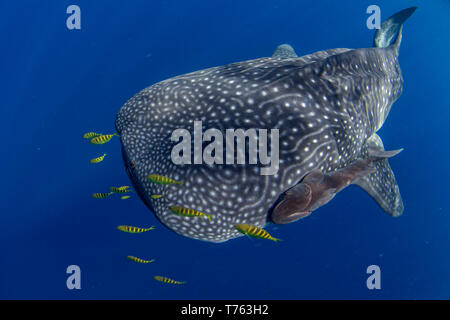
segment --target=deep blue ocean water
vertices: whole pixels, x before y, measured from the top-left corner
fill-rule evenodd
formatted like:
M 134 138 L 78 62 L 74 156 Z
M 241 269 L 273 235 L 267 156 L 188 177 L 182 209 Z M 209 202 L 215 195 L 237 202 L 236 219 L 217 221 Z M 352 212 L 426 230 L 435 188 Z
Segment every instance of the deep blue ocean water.
M 0 1 L 0 104 L 2 119 L 2 180 L 0 184 L 0 298 L 5 299 L 450 299 L 450 293 L 449 162 L 450 89 L 448 80 L 449 58 L 450 2 L 444 0 L 422 1 L 287 1 L 199 1 L 90 1 L 84 0 L 8 1 Z M 374 32 L 366 28 L 366 9 L 371 3 L 380 6 L 383 20 L 399 10 L 415 5 L 420 7 L 405 24 L 399 57 L 404 79 L 403 94 L 395 104 L 379 134 L 388 150 L 404 148 L 402 153 L 390 160 L 405 204 L 404 215 L 395 219 L 384 213 L 368 195 L 356 186 L 347 188 L 328 204 L 301 221 L 283 226 L 270 226 L 267 230 L 285 241 L 277 243 L 243 237 L 220 244 L 208 243 L 179 236 L 164 227 L 135 195 L 125 202 L 118 199 L 96 200 L 89 195 L 112 186 L 130 184 L 121 159 L 119 138 L 101 146 L 93 146 L 80 137 L 87 131 L 113 132 L 116 113 L 124 102 L 143 88 L 169 77 L 214 66 L 271 55 L 277 44 L 291 43 L 299 56 L 320 50 L 339 47 L 358 48 L 371 46 Z M 81 7 L 81 30 L 67 30 L 66 9 L 71 3 Z M 381 268 L 381 290 L 368 290 L 366 267 L 375 264 Z M 66 267 L 77 264 L 81 269 L 81 290 L 68 290 Z M 138 235 L 123 234 L 115 229 L 120 224 L 157 226 L 154 231 Z M 152 280 L 157 273 L 188 282 L 182 286 L 167 286 Z M 156 258 L 152 265 L 135 264 L 124 258 L 128 255 Z M 87 161 L 104 152 L 109 154 L 104 162 L 95 167 Z

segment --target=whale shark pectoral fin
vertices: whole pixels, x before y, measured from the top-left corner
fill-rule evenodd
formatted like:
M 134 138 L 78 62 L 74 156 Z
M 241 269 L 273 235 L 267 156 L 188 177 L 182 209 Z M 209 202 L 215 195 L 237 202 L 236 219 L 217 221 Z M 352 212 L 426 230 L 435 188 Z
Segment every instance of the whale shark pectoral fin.
M 385 151 L 381 140 L 378 135 L 374 134 L 367 141 L 365 146 L 361 152 L 361 156 L 369 157 L 373 157 L 377 154 L 383 154 L 386 155 L 373 162 L 374 172 L 355 181 L 355 184 L 359 186 L 367 192 L 379 205 L 382 209 L 395 218 L 403 213 L 404 207 L 397 183 L 393 172 L 388 162 L 388 158 L 400 152 L 402 150 L 392 151 Z M 378 152 L 373 150 L 379 150 Z
M 288 44 L 280 44 L 275 50 L 272 55 L 272 58 L 281 58 L 285 59 L 290 58 L 294 58 L 298 57 L 293 48 Z
M 396 180 L 387 160 L 385 159 L 375 163 L 376 171 L 368 176 L 360 179 L 354 183 L 359 186 L 367 192 L 378 204 L 381 208 L 393 217 L 399 217 L 403 212 L 404 208 L 402 200 Z
M 374 147 L 368 147 L 368 151 L 369 159 L 372 159 L 370 160 L 375 161 L 390 158 L 396 155 L 402 151 L 404 150 L 402 149 L 388 151 L 372 148 Z

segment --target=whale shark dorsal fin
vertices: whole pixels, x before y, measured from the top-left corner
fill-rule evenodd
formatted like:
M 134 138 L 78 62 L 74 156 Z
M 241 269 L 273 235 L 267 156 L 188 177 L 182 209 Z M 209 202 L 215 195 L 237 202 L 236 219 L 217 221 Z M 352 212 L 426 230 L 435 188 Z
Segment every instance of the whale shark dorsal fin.
M 387 154 L 386 158 L 373 162 L 374 172 L 357 180 L 354 183 L 363 189 L 378 203 L 381 208 L 389 214 L 394 217 L 400 216 L 403 212 L 404 208 L 402 200 L 394 174 L 388 162 L 388 157 L 389 157 L 398 153 L 398 151 L 392 152 L 385 152 L 381 138 L 375 133 L 368 139 L 363 147 L 360 156 L 364 158 L 370 157 L 373 150 L 380 150 L 379 154 Z
M 275 50 L 272 55 L 272 58 L 280 58 L 285 59 L 290 58 L 294 58 L 298 57 L 293 48 L 288 44 L 280 44 Z

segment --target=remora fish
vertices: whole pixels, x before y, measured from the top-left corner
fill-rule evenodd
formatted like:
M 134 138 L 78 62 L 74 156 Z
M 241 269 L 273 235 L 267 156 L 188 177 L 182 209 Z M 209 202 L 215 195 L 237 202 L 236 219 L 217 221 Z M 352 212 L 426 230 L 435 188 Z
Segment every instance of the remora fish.
M 288 223 L 304 217 L 333 198 L 335 194 L 351 183 L 357 184 L 369 193 L 386 212 L 395 217 L 403 213 L 403 204 L 395 178 L 387 159 L 398 152 L 384 152 L 383 144 L 376 132 L 381 128 L 393 104 L 401 96 L 403 81 L 398 59 L 403 23 L 415 11 L 414 7 L 403 10 L 389 18 L 376 33 L 373 48 L 351 49 L 341 48 L 319 51 L 299 58 L 290 46 L 284 45 L 278 48 L 272 57 L 262 58 L 207 69 L 175 77 L 155 84 L 143 90 L 126 102 L 117 115 L 116 128 L 121 138 L 123 159 L 134 188 L 141 198 L 165 226 L 179 234 L 192 238 L 214 242 L 222 242 L 242 235 L 233 226 L 244 223 L 263 228 L 268 221 L 276 223 Z M 203 130 L 215 128 L 223 131 L 227 128 L 241 128 L 245 130 L 255 128 L 279 128 L 279 168 L 275 175 L 260 175 L 258 165 L 176 165 L 171 160 L 171 153 L 175 144 L 170 138 L 175 129 L 184 128 L 192 135 L 194 121 L 202 120 Z M 183 219 L 167 210 L 169 205 L 180 200 L 187 206 L 201 210 L 207 209 L 216 213 L 212 223 L 204 219 Z M 183 181 L 183 187 L 155 185 L 145 177 L 153 172 Z M 150 195 L 161 193 L 163 187 L 165 197 L 154 201 Z

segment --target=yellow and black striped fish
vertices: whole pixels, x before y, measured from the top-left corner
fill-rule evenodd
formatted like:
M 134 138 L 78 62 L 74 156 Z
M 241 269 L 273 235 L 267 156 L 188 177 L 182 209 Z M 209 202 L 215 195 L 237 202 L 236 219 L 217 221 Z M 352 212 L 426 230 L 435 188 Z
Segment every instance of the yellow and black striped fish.
M 91 139 L 90 142 L 92 144 L 98 145 L 103 144 L 109 142 L 112 138 L 113 137 L 117 135 L 117 133 L 113 133 L 115 134 L 101 135 L 100 135 Z
M 154 279 L 161 282 L 165 283 L 174 284 L 183 284 L 187 282 L 182 282 L 178 281 L 162 276 L 154 276 Z
M 153 194 L 155 195 L 151 195 L 151 198 L 156 199 L 158 199 L 164 196 L 157 194 Z
M 124 232 L 133 233 L 141 233 L 149 231 L 154 229 L 154 227 L 152 226 L 148 228 L 143 228 L 131 226 L 123 225 L 121 225 L 117 227 L 117 229 Z
M 110 187 L 110 191 L 114 193 L 125 193 L 132 192 L 132 190 L 130 189 L 125 189 L 121 187 L 117 188 L 118 187 Z
M 130 188 L 130 186 L 120 186 L 122 187 L 119 187 L 116 189 L 123 190 Z
M 234 226 L 238 231 L 248 236 L 251 236 L 257 238 L 264 239 L 268 239 L 276 242 L 282 240 L 273 237 L 266 231 L 264 229 L 248 224 L 238 224 Z
M 131 197 L 129 195 L 125 195 L 120 198 L 123 200 L 128 199 Z
M 168 185 L 173 184 L 177 184 L 181 185 L 183 183 L 180 181 L 176 181 L 172 179 L 165 176 L 154 174 L 150 174 L 146 177 L 152 182 L 158 184 Z
M 137 257 L 131 256 L 127 256 L 127 260 L 128 259 L 135 262 L 140 263 L 146 264 L 151 263 L 155 261 L 155 259 L 147 260 L 142 259 Z
M 92 164 L 101 162 L 107 154 L 106 153 L 101 156 L 90 160 L 91 165 Z
M 95 137 L 100 136 L 101 134 L 93 132 L 87 132 L 89 133 L 85 133 L 83 136 L 84 139 L 91 139 Z
M 210 222 L 211 220 L 211 214 L 206 214 L 197 210 L 187 208 L 179 206 L 170 206 L 169 209 L 172 213 L 183 216 L 192 217 L 203 216 L 207 217 Z
M 108 196 L 112 194 L 112 192 L 108 193 L 96 193 L 92 194 L 92 197 L 98 199 L 104 199 L 108 197 Z

